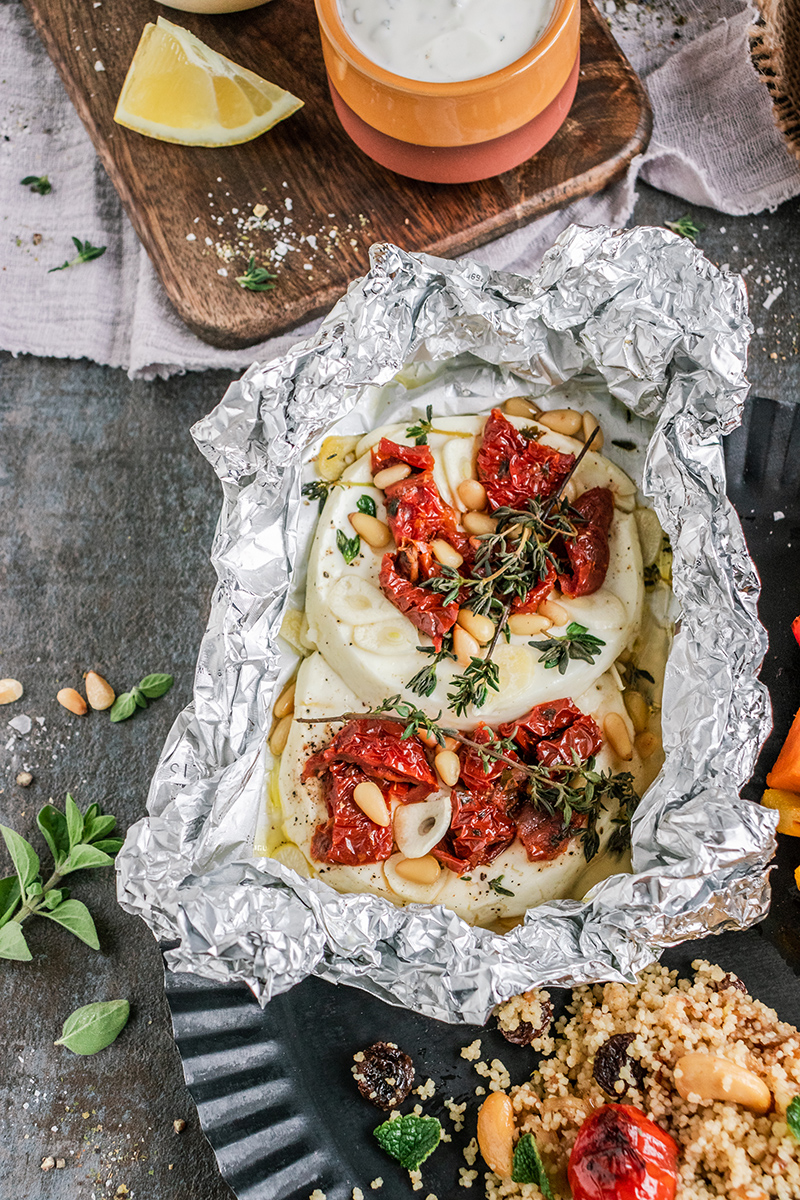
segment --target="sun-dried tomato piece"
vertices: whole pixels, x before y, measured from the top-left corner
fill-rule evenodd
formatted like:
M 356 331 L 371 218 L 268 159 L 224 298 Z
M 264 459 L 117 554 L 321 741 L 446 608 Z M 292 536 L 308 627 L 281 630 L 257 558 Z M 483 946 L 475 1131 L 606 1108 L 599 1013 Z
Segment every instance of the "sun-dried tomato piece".
M 410 782 L 426 785 L 429 791 L 436 787 L 436 781 L 427 759 L 424 746 L 417 737 L 403 738 L 403 727 L 399 722 L 369 717 L 350 721 L 338 731 L 325 749 L 307 762 L 301 777 L 305 780 L 311 774 L 334 763 L 348 763 L 358 766 L 369 778 L 403 784 Z
M 557 575 L 555 568 L 551 566 L 545 578 L 527 593 L 525 597 L 515 597 L 512 603 L 512 613 L 532 613 L 536 611 L 541 603 L 545 600 L 556 585 Z
M 412 541 L 428 544 L 436 538 L 444 539 L 466 558 L 472 556 L 468 535 L 460 528 L 456 511 L 442 499 L 431 471 L 425 471 L 408 477 L 389 486 L 385 491 L 385 502 L 388 524 L 396 543 L 400 547 Z
M 639 1061 L 628 1053 L 628 1048 L 635 1039 L 636 1033 L 621 1033 L 612 1036 L 598 1048 L 594 1059 L 593 1072 L 594 1079 L 609 1096 L 621 1098 L 629 1089 L 629 1084 L 623 1080 L 624 1087 L 620 1092 L 616 1086 L 621 1078 L 621 1071 L 627 1066 L 638 1090 L 642 1089 L 645 1077 L 644 1069 Z
M 603 740 L 600 728 L 590 715 L 581 713 L 579 717 L 567 728 L 552 738 L 539 741 L 535 749 L 536 758 L 542 765 L 551 766 L 557 763 L 571 764 L 574 760 L 573 751 L 577 756 L 583 762 L 596 755 L 602 745 Z
M 482 441 L 477 458 L 477 476 L 486 489 L 491 509 L 505 506 L 522 509 L 530 498 L 545 498 L 554 494 L 565 480 L 575 460 L 574 455 L 562 453 L 517 430 L 499 409 L 493 409 L 484 428 Z
M 565 596 L 574 597 L 592 594 L 602 586 L 605 580 L 610 560 L 608 536 L 614 512 L 612 492 L 606 488 L 594 488 L 582 494 L 572 506 L 585 519 L 574 537 L 564 539 L 564 547 L 570 567 L 558 576 L 559 587 Z
M 475 749 L 461 745 L 459 749 L 460 768 L 460 778 L 466 790 L 474 794 L 484 794 L 491 791 L 507 765 L 500 761 L 487 759 L 486 764 Z M 469 735 L 472 741 L 482 744 L 490 743 L 493 739 L 489 727 L 482 723 Z
M 535 705 L 529 712 L 515 721 L 503 724 L 498 728 L 502 737 L 512 737 L 524 754 L 530 753 L 542 739 L 549 738 L 570 726 L 585 715 L 568 697 Z
M 405 1100 L 410 1092 L 415 1078 L 415 1072 L 412 1059 L 394 1043 L 379 1041 L 354 1056 L 353 1074 L 362 1096 L 377 1107 L 385 1111 L 395 1108 Z
M 540 1003 L 541 1018 L 537 1026 L 528 1021 L 520 1021 L 515 1030 L 508 1030 L 498 1023 L 498 1029 L 505 1039 L 515 1045 L 529 1045 L 535 1040 L 544 1036 L 548 1033 L 553 1018 L 553 1008 L 551 1002 L 543 999 Z
M 563 814 L 557 813 L 551 814 L 527 801 L 516 813 L 516 832 L 526 851 L 529 862 L 546 861 L 555 858 L 564 848 L 579 827 L 576 819 L 565 828 Z
M 384 436 L 371 450 L 371 462 L 373 475 L 380 471 L 402 463 L 411 467 L 413 471 L 431 471 L 434 466 L 434 457 L 428 445 L 414 446 L 407 446 L 396 443 Z
M 322 781 L 329 819 L 317 827 L 312 837 L 311 854 L 315 860 L 340 865 L 361 865 L 381 861 L 390 857 L 393 850 L 393 834 L 391 826 L 385 827 L 377 826 L 351 799 L 356 786 L 368 778 L 358 767 L 345 763 L 332 762 L 328 766 Z
M 516 834 L 516 824 L 505 808 L 507 798 L 503 788 L 496 788 L 487 795 L 473 795 L 457 787 L 451 791 L 452 816 L 450 828 L 444 838 L 431 852 L 441 863 L 460 875 L 478 866 L 488 864 L 510 845 Z
M 443 604 L 441 595 L 430 589 L 422 587 L 406 578 L 398 569 L 404 550 L 393 553 L 389 552 L 383 556 L 379 579 L 382 592 L 400 612 L 405 614 L 415 627 L 430 637 L 437 652 L 441 649 L 443 636 L 456 624 L 459 608 L 458 603 Z
M 673 1200 L 677 1187 L 678 1146 L 673 1138 L 647 1117 L 643 1111 L 630 1105 L 609 1104 L 596 1109 L 581 1126 L 569 1159 L 568 1177 L 574 1200 Z

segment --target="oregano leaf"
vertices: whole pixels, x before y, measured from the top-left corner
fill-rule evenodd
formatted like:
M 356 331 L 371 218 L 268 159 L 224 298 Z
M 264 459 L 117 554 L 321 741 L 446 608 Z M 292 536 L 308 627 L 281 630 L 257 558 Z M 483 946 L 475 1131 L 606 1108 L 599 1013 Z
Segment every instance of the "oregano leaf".
M 121 848 L 123 844 L 123 838 L 112 838 L 98 841 L 92 844 L 95 848 L 111 856 L 115 856 Z
M 41 809 L 37 817 L 37 824 L 50 849 L 57 867 L 65 860 L 69 853 L 70 845 L 66 819 L 65 815 L 49 803 Z
M 81 869 L 89 869 L 113 865 L 113 858 L 98 847 L 82 844 L 72 850 L 69 857 L 62 865 L 60 874 L 65 875 Z
M 66 794 L 65 811 L 70 850 L 82 842 L 83 837 L 84 821 L 83 816 L 70 793 Z
M 76 1009 L 64 1022 L 61 1036 L 54 1045 L 64 1045 L 74 1053 L 80 1055 L 93 1055 L 114 1042 L 128 1021 L 130 1010 L 129 1001 L 122 999 L 101 1002 L 96 1002 Z
M 28 886 L 40 875 L 40 861 L 32 845 L 13 830 L 0 824 L 0 830 L 10 855 L 20 883 L 21 894 L 26 895 Z
M 119 694 L 116 699 L 110 710 L 110 719 L 113 724 L 130 718 L 136 710 L 136 700 L 131 692 Z
M 30 961 L 32 956 L 27 944 L 19 922 L 9 922 L 0 929 L 0 958 L 21 961 Z
M 147 707 L 147 700 L 139 687 L 133 687 L 131 694 L 136 706 L 143 709 Z
M 44 916 L 62 926 L 92 948 L 99 949 L 99 942 L 93 919 L 86 905 L 76 899 L 67 899 L 50 911 L 43 907 L 38 910 L 39 914 Z
M 146 676 L 138 685 L 139 690 L 149 699 L 155 699 L 159 698 L 168 692 L 173 685 L 174 681 L 174 677 L 170 674 L 164 673 L 155 673 Z
M 18 877 L 14 875 L 0 880 L 0 928 L 6 924 L 13 914 L 16 907 L 20 900 L 20 890 Z
M 100 815 L 89 819 L 85 819 L 84 824 L 83 840 L 87 843 L 95 843 L 113 831 L 116 825 L 116 818 L 112 815 Z

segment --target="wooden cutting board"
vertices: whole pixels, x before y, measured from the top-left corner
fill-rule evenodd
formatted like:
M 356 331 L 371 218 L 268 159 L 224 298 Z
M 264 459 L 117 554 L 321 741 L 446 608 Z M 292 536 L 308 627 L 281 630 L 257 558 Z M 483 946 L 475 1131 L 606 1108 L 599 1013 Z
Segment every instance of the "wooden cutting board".
M 644 90 L 590 0 L 583 0 L 580 83 L 569 117 L 555 138 L 527 164 L 488 181 L 460 186 L 427 184 L 405 179 L 373 163 L 355 147 L 338 124 L 328 92 L 313 0 L 276 0 L 244 13 L 213 17 L 178 12 L 149 0 L 24 0 L 35 25 L 177 313 L 198 336 L 217 347 L 235 349 L 254 344 L 328 310 L 353 278 L 367 271 L 369 246 L 387 240 L 409 250 L 455 257 L 618 179 L 648 141 L 652 118 Z M 112 112 L 145 23 L 160 15 L 187 27 L 214 48 L 304 99 L 306 107 L 251 143 L 222 149 L 181 147 L 148 138 L 114 124 Z M 235 283 L 253 253 L 258 265 L 272 265 L 279 277 L 272 293 L 249 293 Z

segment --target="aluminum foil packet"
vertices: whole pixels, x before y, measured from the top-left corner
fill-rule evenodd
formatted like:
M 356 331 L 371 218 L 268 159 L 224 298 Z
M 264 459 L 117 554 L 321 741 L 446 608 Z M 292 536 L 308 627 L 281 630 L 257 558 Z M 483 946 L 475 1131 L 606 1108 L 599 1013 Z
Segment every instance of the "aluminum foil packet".
M 170 968 L 226 983 L 243 980 L 262 1004 L 312 973 L 442 1020 L 481 1023 L 496 1003 L 529 987 L 632 979 L 668 945 L 714 932 L 747 927 L 765 916 L 769 901 L 768 864 L 774 853 L 776 815 L 738 797 L 771 725 L 768 695 L 756 677 L 767 643 L 756 610 L 759 582 L 736 515 L 726 497 L 721 437 L 739 422 L 747 388 L 744 374 L 750 325 L 742 279 L 710 264 L 691 243 L 657 227 L 617 231 L 571 227 L 556 241 L 533 278 L 498 273 L 470 261 L 446 261 L 381 244 L 373 247 L 369 274 L 354 282 L 314 335 L 274 362 L 254 364 L 192 433 L 221 480 L 224 498 L 211 556 L 219 579 L 199 655 L 192 702 L 174 724 L 151 784 L 147 817 L 132 827 L 117 860 L 119 903 L 144 918 L 156 937 L 177 945 L 165 954 Z M 304 878 L 258 850 L 272 760 L 267 744 L 273 702 L 296 661 L 278 634 L 287 606 L 302 607 L 303 574 L 317 509 L 301 498 L 301 483 L 326 432 L 363 432 L 392 419 L 417 419 L 433 399 L 438 414 L 480 411 L 513 394 L 571 396 L 580 391 L 605 398 L 606 453 L 614 458 L 613 427 L 645 430 L 637 476 L 674 548 L 674 589 L 681 615 L 666 671 L 663 705 L 664 768 L 643 798 L 633 822 L 633 874 L 616 874 L 594 887 L 585 900 L 554 900 L 528 911 L 524 924 L 503 935 L 472 927 L 442 907 L 398 906 L 373 895 L 341 895 L 319 880 Z M 615 452 L 620 465 L 631 473 L 631 457 Z

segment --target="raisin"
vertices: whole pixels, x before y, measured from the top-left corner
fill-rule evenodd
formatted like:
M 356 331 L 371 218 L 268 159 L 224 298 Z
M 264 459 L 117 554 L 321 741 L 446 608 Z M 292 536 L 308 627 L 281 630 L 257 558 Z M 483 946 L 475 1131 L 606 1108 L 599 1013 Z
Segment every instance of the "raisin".
M 553 1014 L 552 1006 L 549 1001 L 541 1001 L 541 1019 L 538 1026 L 534 1027 L 532 1023 L 527 1021 L 520 1021 L 516 1029 L 512 1030 L 505 1029 L 498 1025 L 499 1030 L 508 1042 L 519 1045 L 530 1045 L 535 1039 L 545 1036 L 549 1030 Z
M 636 1086 L 641 1092 L 644 1082 L 645 1072 L 638 1060 L 628 1055 L 627 1050 L 636 1037 L 635 1033 L 626 1033 L 612 1036 L 599 1048 L 595 1056 L 593 1071 L 594 1078 L 599 1085 L 608 1095 L 618 1098 L 629 1090 L 627 1083 L 622 1094 L 614 1086 L 619 1082 L 621 1072 L 624 1066 L 628 1065 Z
M 729 989 L 735 989 L 747 995 L 747 989 L 745 984 L 735 975 L 731 973 L 727 973 L 717 985 L 717 990 L 721 991 Z
M 353 1073 L 362 1096 L 384 1111 L 394 1108 L 405 1100 L 411 1089 L 415 1075 L 412 1059 L 393 1043 L 377 1042 L 362 1052 L 362 1057 L 354 1066 Z

